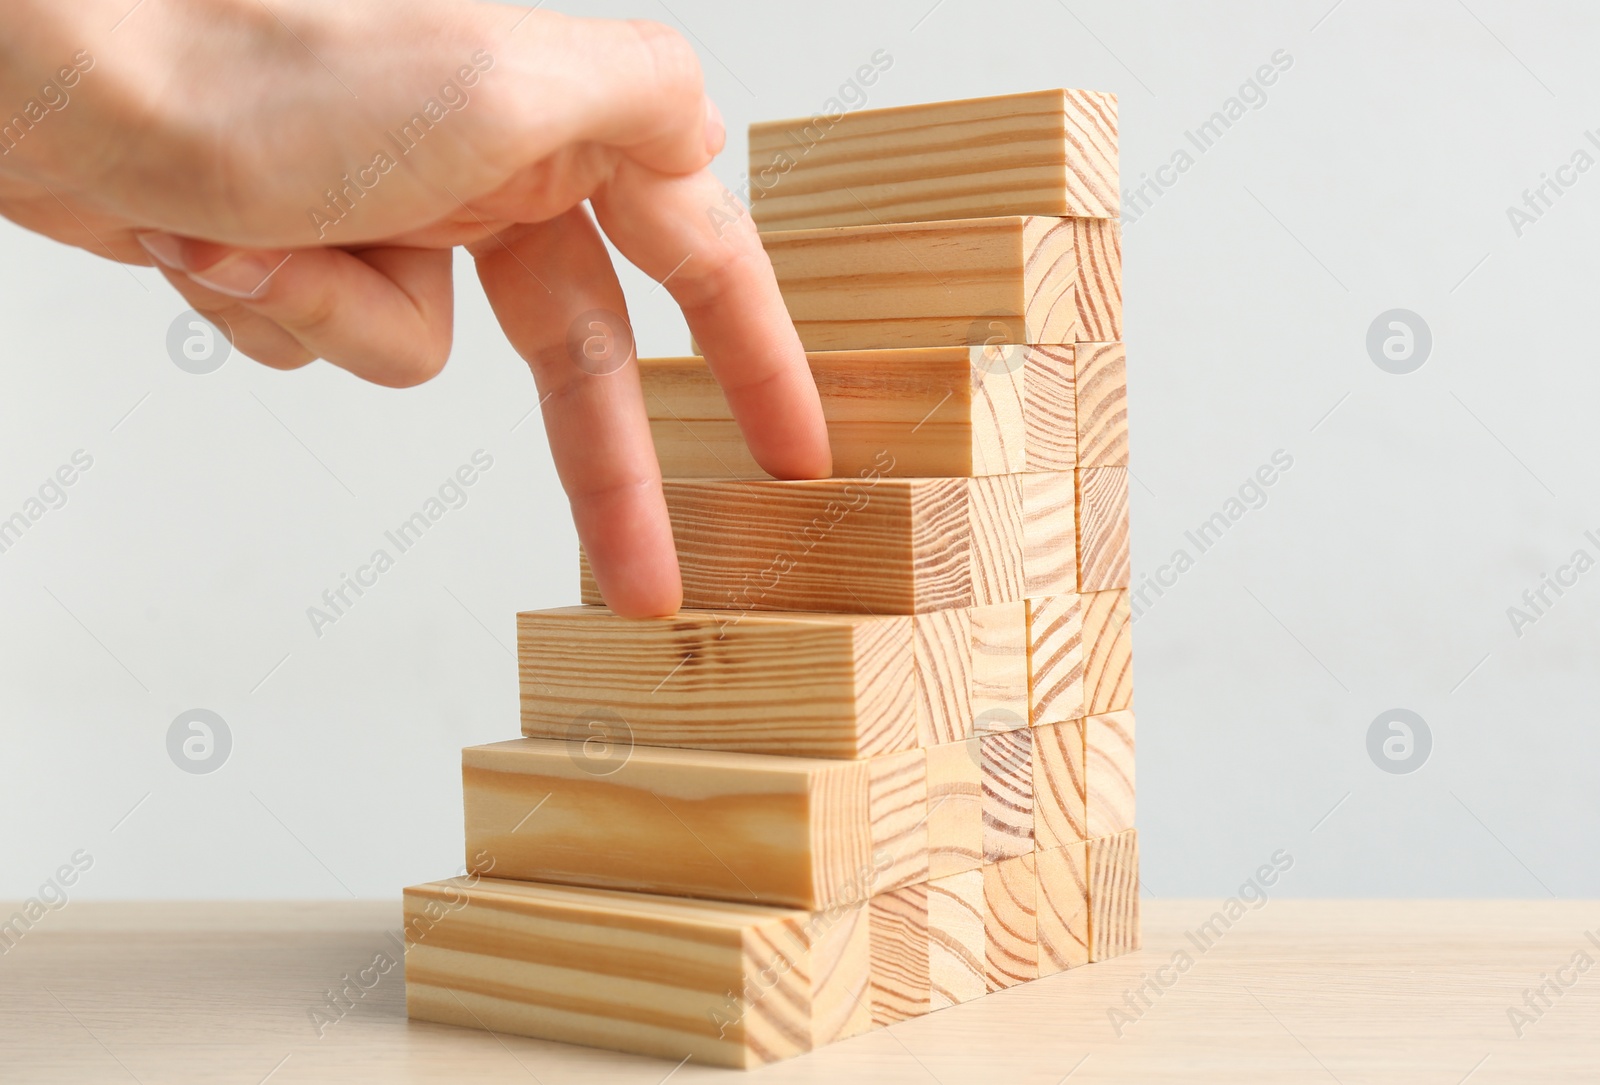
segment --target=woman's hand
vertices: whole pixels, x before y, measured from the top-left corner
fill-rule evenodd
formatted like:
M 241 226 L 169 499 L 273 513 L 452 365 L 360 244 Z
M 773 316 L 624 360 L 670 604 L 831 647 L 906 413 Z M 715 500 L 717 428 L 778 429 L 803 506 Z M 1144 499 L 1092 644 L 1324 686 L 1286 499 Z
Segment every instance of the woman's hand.
M 534 373 L 556 464 L 604 598 L 624 615 L 670 614 L 682 601 L 678 570 L 620 287 L 599 232 L 672 294 L 723 387 L 757 462 L 778 478 L 824 477 L 831 463 L 817 392 L 753 226 L 706 167 L 725 139 L 693 52 L 676 33 L 655 24 L 573 19 L 541 11 L 470 2 L 263 0 L 10 0 L 0 23 L 0 213 L 33 230 L 121 262 L 156 265 L 191 305 L 226 329 L 236 349 L 273 368 L 294 369 L 320 357 L 374 383 L 403 388 L 429 379 L 445 365 L 452 337 L 451 247 L 467 246 L 502 327 Z

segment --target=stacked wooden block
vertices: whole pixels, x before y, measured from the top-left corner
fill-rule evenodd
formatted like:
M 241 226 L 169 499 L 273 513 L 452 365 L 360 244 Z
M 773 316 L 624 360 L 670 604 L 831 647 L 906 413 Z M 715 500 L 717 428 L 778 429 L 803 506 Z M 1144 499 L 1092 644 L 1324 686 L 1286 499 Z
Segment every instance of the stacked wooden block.
M 625 620 L 606 611 L 586 573 L 583 606 L 518 616 L 523 738 L 464 751 L 468 876 L 406 891 L 408 1008 L 413 1017 L 733 1066 L 752 1066 L 1136 948 L 1138 913 L 1130 663 L 1127 444 L 1117 199 L 1115 98 L 1103 93 L 1056 91 L 755 126 L 751 133 L 753 211 L 816 377 L 830 429 L 836 478 L 812 482 L 772 481 L 754 464 L 704 363 L 696 356 L 640 361 L 684 579 L 686 609 L 671 619 Z

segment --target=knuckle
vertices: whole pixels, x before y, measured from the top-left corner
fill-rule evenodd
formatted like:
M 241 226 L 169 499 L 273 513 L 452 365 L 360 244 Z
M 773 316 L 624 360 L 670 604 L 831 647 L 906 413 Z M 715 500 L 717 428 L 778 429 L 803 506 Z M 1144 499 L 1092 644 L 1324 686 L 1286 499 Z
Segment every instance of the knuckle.
M 698 57 L 689 43 L 681 34 L 664 24 L 647 20 L 632 20 L 629 24 L 636 36 L 661 90 L 666 93 L 688 97 L 697 97 L 703 92 L 703 75 Z

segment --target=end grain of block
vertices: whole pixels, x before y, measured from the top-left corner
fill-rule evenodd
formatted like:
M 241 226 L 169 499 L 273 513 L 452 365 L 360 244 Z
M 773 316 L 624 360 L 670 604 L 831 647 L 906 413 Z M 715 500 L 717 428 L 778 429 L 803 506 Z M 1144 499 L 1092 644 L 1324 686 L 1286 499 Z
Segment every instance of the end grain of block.
M 1081 468 L 1077 473 L 1077 514 L 1079 591 L 1086 592 L 1129 588 L 1131 577 L 1129 534 L 1129 488 L 1128 467 Z
M 970 609 L 971 637 L 971 709 L 974 729 L 981 734 L 1028 726 L 1029 709 L 1028 702 L 1027 603 L 1019 601 Z
M 1105 219 L 1078 218 L 1071 220 L 1075 233 L 1073 245 L 1077 268 L 1074 296 L 1078 311 L 1077 342 L 1117 342 L 1123 339 L 1122 308 L 1122 271 L 1120 223 Z
M 1034 853 L 1029 853 L 987 865 L 983 868 L 985 901 L 986 959 L 986 988 L 992 992 L 1038 978 L 1038 936 L 1036 911 L 1038 887 Z
M 935 1010 L 976 999 L 987 992 L 984 875 L 981 868 L 931 880 L 928 884 L 930 1007 Z
M 1088 892 L 1086 843 L 1079 842 L 1036 853 L 1038 957 L 1039 976 L 1046 976 L 1088 963 Z
M 1084 780 L 1086 788 L 1086 823 L 1088 837 L 1108 836 L 1133 828 L 1135 816 L 1135 721 L 1133 711 L 1123 710 L 1089 717 L 1084 722 Z
M 953 608 L 913 616 L 914 652 L 917 680 L 916 725 L 919 744 L 928 747 L 964 740 L 973 735 L 973 715 L 971 699 L 972 635 L 971 608 Z
M 1034 820 L 1032 728 L 1015 730 L 979 737 L 983 811 L 983 853 L 986 863 L 1016 857 L 1034 851 L 1033 825 Z
M 1137 830 L 1129 830 L 1112 836 L 1092 840 L 1087 843 L 1090 913 L 1090 962 L 1100 962 L 1140 949 L 1139 876 Z
M 1035 727 L 1084 717 L 1084 645 L 1083 597 L 1074 592 L 1028 600 L 1030 696 L 1030 720 Z
M 1028 472 L 1071 471 L 1078 467 L 1075 347 L 1067 345 L 1024 347 L 1024 376 L 1026 448 L 1024 459 Z
M 1076 477 L 1073 472 L 1028 473 L 1021 477 L 1023 512 L 1023 559 L 1026 597 L 1033 598 L 1077 591 L 1079 576 Z
M 1127 383 L 1124 344 L 1119 342 L 1078 344 L 1075 357 L 1075 419 L 1077 430 L 1076 444 L 1079 469 L 1128 465 Z
M 927 750 L 928 799 L 928 827 L 930 858 L 930 876 L 935 879 L 975 869 L 983 862 L 985 829 L 980 740 L 975 737 L 963 741 L 932 747 Z
M 1098 715 L 1131 707 L 1133 686 L 1131 666 L 1132 644 L 1132 624 L 1128 591 L 1105 591 L 1081 595 L 1084 668 L 1083 687 L 1084 715 Z
M 1040 852 L 1087 839 L 1086 817 L 1084 720 L 1043 725 L 1033 729 L 1034 832 L 1036 847 Z
M 929 886 L 925 883 L 907 886 L 872 898 L 869 908 L 871 948 L 871 1004 L 873 1025 L 887 1025 L 928 1013 L 931 1007 L 929 903 Z
M 866 763 L 869 780 L 870 825 L 872 849 L 871 890 L 875 894 L 925 880 L 929 877 L 929 837 L 927 760 L 925 751 L 919 749 L 870 759 Z

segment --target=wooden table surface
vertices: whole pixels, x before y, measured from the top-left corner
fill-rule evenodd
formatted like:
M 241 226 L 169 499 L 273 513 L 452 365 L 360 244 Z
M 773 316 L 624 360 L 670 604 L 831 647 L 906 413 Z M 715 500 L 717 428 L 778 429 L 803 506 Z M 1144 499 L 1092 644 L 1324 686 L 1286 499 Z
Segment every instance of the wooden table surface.
M 1142 953 L 1063 974 L 850 1040 L 752 1074 L 763 1082 L 985 1084 L 1132 1082 L 1327 1083 L 1595 1082 L 1600 1073 L 1600 902 L 1379 902 L 1282 900 L 1248 913 L 1204 953 L 1187 937 L 1215 907 L 1205 902 L 1147 901 Z M 329 1011 L 325 993 L 392 948 L 399 922 L 398 904 L 73 904 L 45 916 L 0 959 L 0 1082 L 261 1083 L 432 1082 L 643 1083 L 733 1080 L 741 1073 L 407 1021 L 399 968 L 384 976 L 340 1018 Z M 1142 1013 L 1129 1012 L 1123 996 L 1184 951 L 1191 962 Z M 1538 1016 L 1528 1010 L 1519 1038 L 1506 1011 L 1557 970 L 1570 985 Z M 1126 1010 L 1119 1037 L 1107 1010 Z M 1577 953 L 1598 966 L 1581 972 L 1572 966 Z M 320 1037 L 312 1011 L 328 1014 Z

